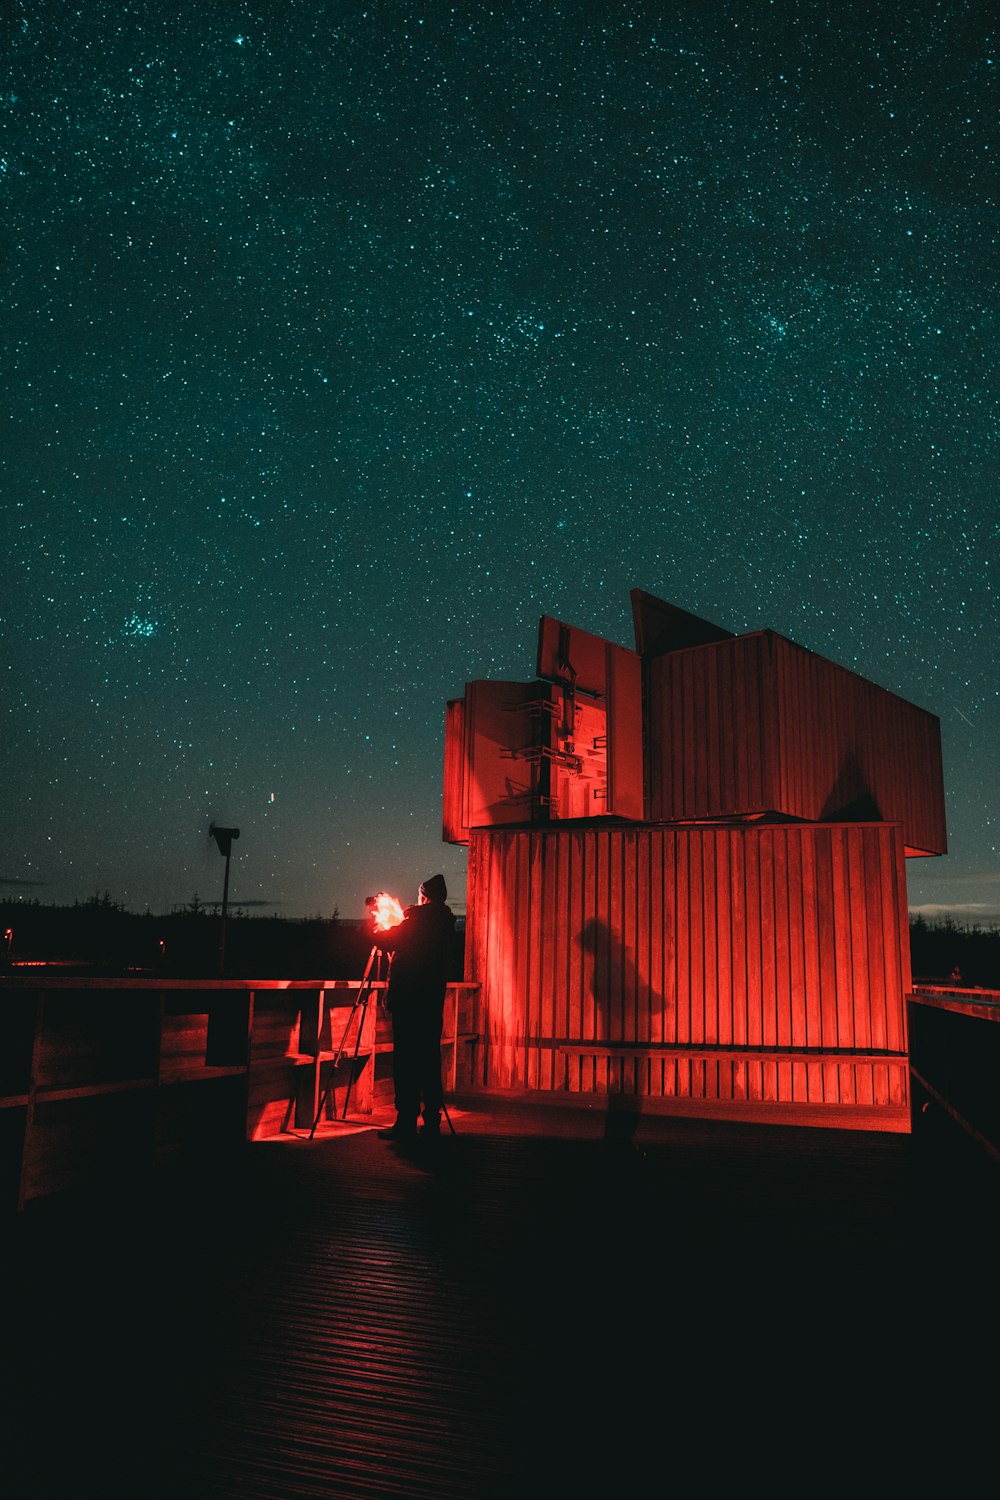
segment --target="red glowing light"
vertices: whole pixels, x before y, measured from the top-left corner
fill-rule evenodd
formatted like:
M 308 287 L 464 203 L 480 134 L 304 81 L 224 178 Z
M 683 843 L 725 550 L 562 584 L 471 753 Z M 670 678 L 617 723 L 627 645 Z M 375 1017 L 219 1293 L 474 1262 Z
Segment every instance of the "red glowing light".
M 401 923 L 404 918 L 404 911 L 399 902 L 392 896 L 385 892 L 379 892 L 372 900 L 371 907 L 375 928 L 381 931 L 387 930 Z

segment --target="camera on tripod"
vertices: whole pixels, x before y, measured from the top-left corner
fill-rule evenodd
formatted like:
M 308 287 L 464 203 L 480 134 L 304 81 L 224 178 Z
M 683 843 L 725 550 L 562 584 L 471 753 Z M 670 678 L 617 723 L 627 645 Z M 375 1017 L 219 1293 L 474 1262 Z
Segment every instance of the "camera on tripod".
M 396 898 L 384 891 L 365 897 L 365 905 L 373 918 L 376 929 L 384 931 L 400 924 L 404 918 L 403 908 Z

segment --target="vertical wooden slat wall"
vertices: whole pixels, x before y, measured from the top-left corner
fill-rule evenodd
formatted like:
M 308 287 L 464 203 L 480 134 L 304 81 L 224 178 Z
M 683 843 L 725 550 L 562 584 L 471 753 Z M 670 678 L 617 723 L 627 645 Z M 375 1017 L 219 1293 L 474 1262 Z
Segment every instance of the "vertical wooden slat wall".
M 946 853 L 947 845 L 939 720 L 926 711 L 782 637 L 766 633 L 776 690 L 775 706 L 780 752 L 776 762 L 777 807 L 791 815 L 819 819 L 842 815 L 845 808 L 868 801 L 867 816 L 901 823 L 907 847 L 934 853 Z
M 465 734 L 465 698 L 448 701 L 446 708 L 444 750 L 443 804 L 443 837 L 446 842 L 464 842 L 466 834 L 465 821 L 467 796 L 465 782 L 467 772 Z
M 947 846 L 939 721 L 936 717 L 851 672 L 769 631 L 659 656 L 648 663 L 649 821 L 658 822 L 774 813 L 816 821 L 850 816 L 900 822 L 908 852 L 945 853 Z
M 481 984 L 486 1043 L 485 1076 L 488 1087 L 634 1095 L 663 1100 L 759 1104 L 834 1110 L 863 1106 L 875 1115 L 865 1128 L 909 1129 L 904 997 L 910 986 L 902 838 L 898 825 L 838 823 L 554 830 L 476 830 L 470 840 L 466 979 Z

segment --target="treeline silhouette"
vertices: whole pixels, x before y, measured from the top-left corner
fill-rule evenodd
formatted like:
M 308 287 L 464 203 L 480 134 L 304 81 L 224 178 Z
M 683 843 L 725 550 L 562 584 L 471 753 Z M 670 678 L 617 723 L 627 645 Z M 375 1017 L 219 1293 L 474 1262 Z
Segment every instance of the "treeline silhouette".
M 218 909 L 203 904 L 196 894 L 187 905 L 164 915 L 132 913 L 105 892 L 65 907 L 22 901 L 0 903 L 3 943 L 0 959 L 8 971 L 28 965 L 49 964 L 71 973 L 117 976 L 133 973 L 182 978 L 212 978 L 218 976 L 221 915 Z M 299 918 L 249 913 L 238 905 L 226 914 L 224 975 L 228 978 L 288 979 L 361 978 L 371 950 L 371 932 L 367 922 L 342 920 L 338 913 Z
M 0 901 L 3 942 L 0 959 L 5 966 L 50 963 L 82 973 L 112 975 L 138 972 L 175 977 L 208 978 L 217 975 L 221 915 L 197 898 L 166 915 L 131 913 L 105 891 L 70 906 L 44 905 L 36 901 Z M 370 930 L 364 921 L 343 920 L 338 913 L 301 918 L 251 914 L 239 906 L 228 912 L 225 942 L 226 977 L 272 979 L 361 978 L 370 950 Z M 915 979 L 1000 989 L 1000 926 L 962 925 L 947 917 L 931 921 L 919 916 L 910 920 L 911 967 Z M 461 921 L 452 977 L 462 978 L 463 928 Z
M 947 917 L 929 921 L 920 916 L 910 920 L 909 928 L 912 972 L 915 980 L 931 982 L 951 982 L 964 986 L 1000 988 L 1000 926 L 961 925 Z

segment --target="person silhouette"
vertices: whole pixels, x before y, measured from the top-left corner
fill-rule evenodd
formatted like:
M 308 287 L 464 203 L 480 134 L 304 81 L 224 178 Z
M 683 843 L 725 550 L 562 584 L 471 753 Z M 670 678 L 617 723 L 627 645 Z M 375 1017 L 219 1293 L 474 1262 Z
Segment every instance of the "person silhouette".
M 393 1078 L 396 1119 L 392 1127 L 380 1133 L 386 1138 L 411 1142 L 417 1138 L 417 1123 L 422 1109 L 422 1135 L 428 1138 L 439 1137 L 443 1097 L 441 1069 L 441 1041 L 444 1005 L 449 967 L 454 950 L 456 919 L 446 902 L 447 890 L 443 875 L 437 874 L 420 884 L 417 904 L 406 909 L 401 924 L 373 932 L 373 945 L 391 955 L 387 997 L 393 1040 Z

